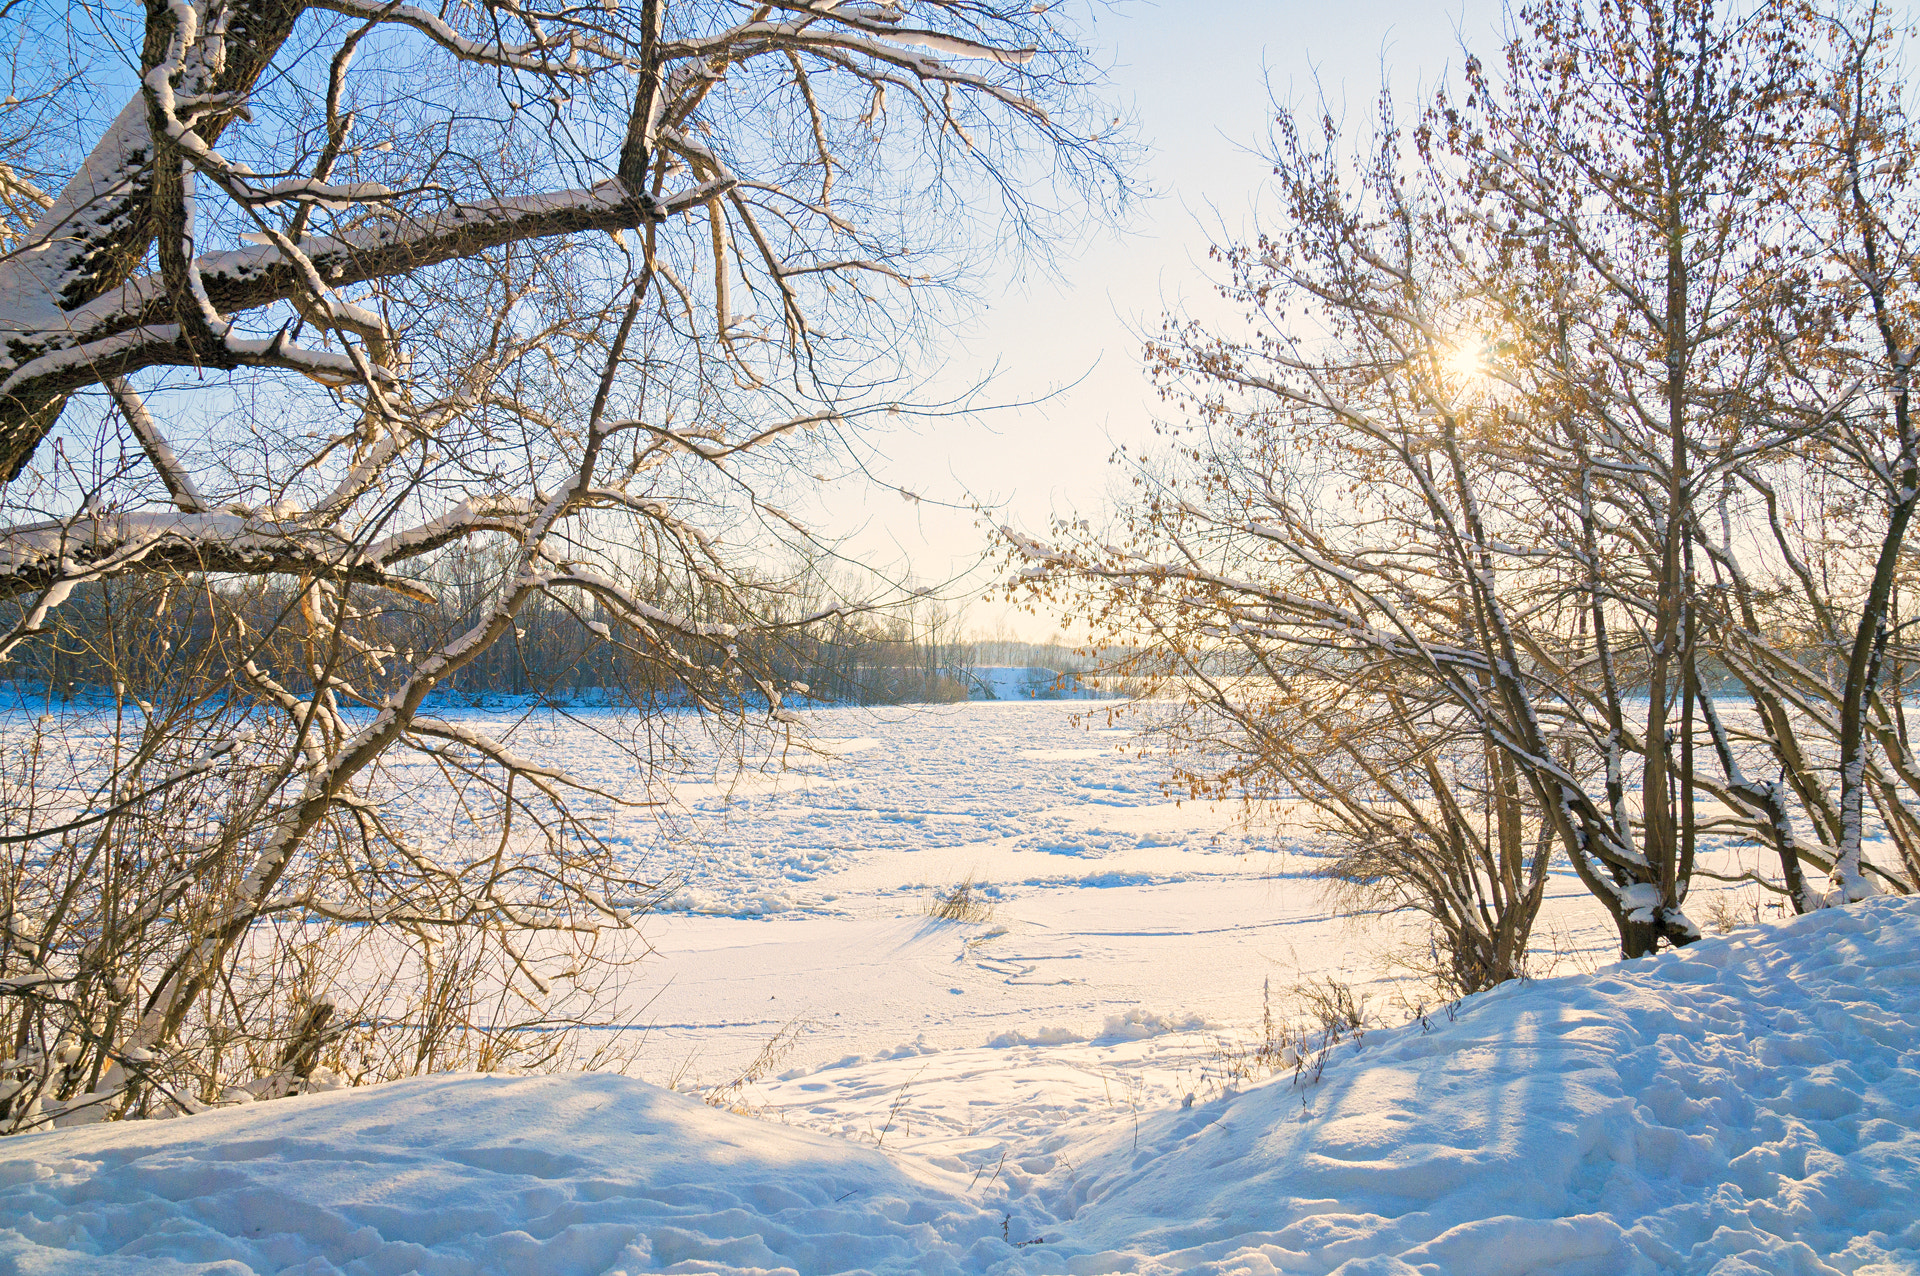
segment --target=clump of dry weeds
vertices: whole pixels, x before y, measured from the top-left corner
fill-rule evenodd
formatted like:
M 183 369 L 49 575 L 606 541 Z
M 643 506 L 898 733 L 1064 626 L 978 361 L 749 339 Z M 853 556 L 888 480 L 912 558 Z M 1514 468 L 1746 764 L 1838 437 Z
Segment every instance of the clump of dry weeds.
M 1357 1045 L 1377 1022 L 1369 1013 L 1366 996 L 1331 974 L 1295 982 L 1287 991 L 1296 1012 L 1286 1019 L 1275 1016 L 1270 979 L 1263 982 L 1263 1011 L 1259 1032 L 1251 1039 L 1218 1036 L 1215 1051 L 1202 1071 L 1201 1087 L 1222 1093 L 1292 1070 L 1295 1085 L 1317 1083 L 1336 1047 L 1347 1041 Z
M 929 896 L 924 911 L 926 915 L 937 920 L 984 923 L 993 920 L 998 902 L 982 892 L 973 874 L 969 874 L 945 893 L 935 892 Z

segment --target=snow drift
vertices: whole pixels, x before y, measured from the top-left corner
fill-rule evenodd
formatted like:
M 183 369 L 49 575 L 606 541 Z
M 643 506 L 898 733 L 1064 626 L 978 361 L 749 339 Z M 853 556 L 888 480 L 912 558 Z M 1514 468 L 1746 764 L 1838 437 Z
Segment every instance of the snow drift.
M 1418 1023 L 1338 1047 L 1317 1081 L 1283 1077 L 1233 1096 L 1126 1121 L 1079 1121 L 973 1177 L 863 1145 L 721 1112 L 636 1081 L 613 1077 L 443 1077 L 218 1111 L 191 1118 L 19 1136 L 0 1144 L 0 1264 L 20 1272 L 580 1273 L 649 1272 L 1093 1272 L 1338 1273 L 1342 1276 L 1669 1273 L 1891 1276 L 1920 1267 L 1920 900 L 1876 899 L 1588 975 L 1499 989 Z
M 1326 1273 L 1356 1276 L 1685 1273 L 1739 1274 L 1920 1271 L 1920 901 L 1881 899 L 1567 979 L 1504 986 L 1418 1024 L 1338 1048 L 1317 1084 L 1269 1083 L 1223 1101 L 1142 1121 L 1136 1152 L 1131 1131 L 1112 1131 L 1073 1150 L 1073 1166 L 1048 1173 L 1029 1193 L 1080 1251 L 1104 1252 L 1113 1270 Z M 1127 1267 L 1121 1255 L 1153 1256 Z

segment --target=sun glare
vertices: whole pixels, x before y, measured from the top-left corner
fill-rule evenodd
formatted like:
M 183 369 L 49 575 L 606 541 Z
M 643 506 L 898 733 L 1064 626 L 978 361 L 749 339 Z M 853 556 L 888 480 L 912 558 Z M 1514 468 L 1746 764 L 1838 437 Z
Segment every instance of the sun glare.
M 1477 342 L 1462 344 L 1452 348 L 1444 358 L 1443 363 L 1448 373 L 1457 378 L 1465 380 L 1481 378 L 1487 370 L 1483 360 L 1483 345 Z

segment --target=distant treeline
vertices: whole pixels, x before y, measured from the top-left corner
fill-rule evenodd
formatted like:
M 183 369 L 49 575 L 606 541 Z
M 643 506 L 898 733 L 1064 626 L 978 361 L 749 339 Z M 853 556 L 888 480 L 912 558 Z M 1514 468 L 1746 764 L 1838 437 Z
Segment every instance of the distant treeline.
M 149 697 L 193 679 L 200 667 L 248 658 L 283 687 L 303 693 L 318 662 L 343 661 L 361 666 L 358 684 L 376 691 L 383 682 L 382 662 L 403 669 L 414 655 L 475 624 L 498 591 L 499 558 L 480 554 L 444 555 L 432 565 L 437 587 L 414 599 L 366 587 L 349 600 L 372 615 L 390 653 L 313 650 L 301 615 L 305 599 L 296 589 L 255 584 L 215 589 L 205 578 L 186 577 L 166 587 L 148 579 L 84 584 L 56 614 L 59 622 L 15 649 L 3 675 L 22 693 L 61 701 L 87 688 L 121 686 L 130 694 Z M 1006 682 L 979 671 L 1009 667 L 1039 670 L 1025 694 L 1049 695 L 1074 683 L 1043 675 L 1069 675 L 1094 667 L 1097 659 L 1061 644 L 965 636 L 959 619 L 942 604 L 927 599 L 892 608 L 833 610 L 826 588 L 783 582 L 754 595 L 757 614 L 747 615 L 737 588 L 708 598 L 664 597 L 655 605 L 701 623 L 737 625 L 739 662 L 795 698 L 825 703 L 887 704 L 991 698 Z M 672 702 L 683 692 L 658 653 L 672 638 L 623 632 L 598 610 L 581 610 L 539 594 L 520 613 L 513 633 L 451 676 L 443 689 L 451 694 Z

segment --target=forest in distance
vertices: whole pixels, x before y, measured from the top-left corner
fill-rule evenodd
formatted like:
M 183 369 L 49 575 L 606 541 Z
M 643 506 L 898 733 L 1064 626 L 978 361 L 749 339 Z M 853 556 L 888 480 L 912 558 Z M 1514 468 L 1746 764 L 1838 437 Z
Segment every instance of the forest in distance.
M 767 639 L 773 653 L 759 658 L 789 685 L 804 686 L 799 702 L 847 705 L 902 705 L 978 699 L 1138 694 L 1147 690 L 1145 645 L 1137 642 L 1075 647 L 1061 640 L 1031 641 L 966 628 L 966 611 L 933 601 L 853 615 Z M 14 654 L 5 672 L 16 702 L 110 701 L 116 693 L 150 700 L 168 686 L 191 680 L 192 654 L 207 642 L 214 612 L 192 589 L 141 590 L 138 583 L 100 582 L 78 588 L 54 628 Z M 610 623 L 607 614 L 580 615 L 545 600 L 534 600 L 520 613 L 512 636 L 457 672 L 441 690 L 455 700 L 505 696 L 555 704 L 672 702 L 683 686 L 629 657 L 592 626 Z M 444 606 L 395 608 L 386 641 L 400 652 L 472 623 L 484 589 L 477 581 L 464 590 L 439 596 Z M 1697 676 L 1708 693 L 1738 705 L 1740 684 L 1735 674 L 1710 656 L 1701 661 Z M 242 605 L 228 599 L 222 606 L 250 611 L 253 629 L 267 633 L 289 600 L 263 593 Z M 1790 653 L 1798 662 L 1837 678 L 1832 650 L 1812 645 Z M 1230 676 L 1237 658 L 1224 650 L 1198 656 L 1198 668 L 1208 677 Z M 1910 675 L 1892 659 L 1885 680 L 1903 713 Z M 1646 697 L 1645 679 L 1624 684 L 1628 697 Z M 1181 693 L 1205 694 L 1198 682 Z
M 1095 671 L 1116 665 L 1122 653 L 1010 637 L 966 631 L 963 613 L 935 601 L 875 610 L 852 610 L 830 622 L 746 635 L 742 640 L 766 648 L 752 659 L 776 675 L 798 703 L 885 705 L 1092 694 Z M 204 580 L 187 587 L 142 588 L 139 583 L 101 582 L 79 588 L 48 633 L 15 653 L 4 672 L 17 700 L 30 697 L 49 705 L 114 698 L 116 693 L 149 701 L 192 684 L 219 614 L 241 617 L 254 632 L 271 633 L 292 597 L 264 590 L 250 598 L 208 599 Z M 438 691 L 455 702 L 490 696 L 519 696 L 533 702 L 632 705 L 686 701 L 687 681 L 640 660 L 610 641 L 612 614 L 536 599 L 518 613 L 513 633 L 449 677 Z M 471 580 L 462 588 L 434 594 L 436 606 L 413 604 L 391 609 L 382 638 L 396 653 L 425 647 L 473 624 L 490 582 Z M 294 671 L 288 683 L 299 690 L 309 681 Z M 802 598 L 796 616 L 820 609 Z M 1121 679 L 1110 678 L 1103 693 L 1117 693 Z M 724 623 L 726 615 L 716 609 L 707 619 Z M 459 571 L 444 559 L 434 569 Z

